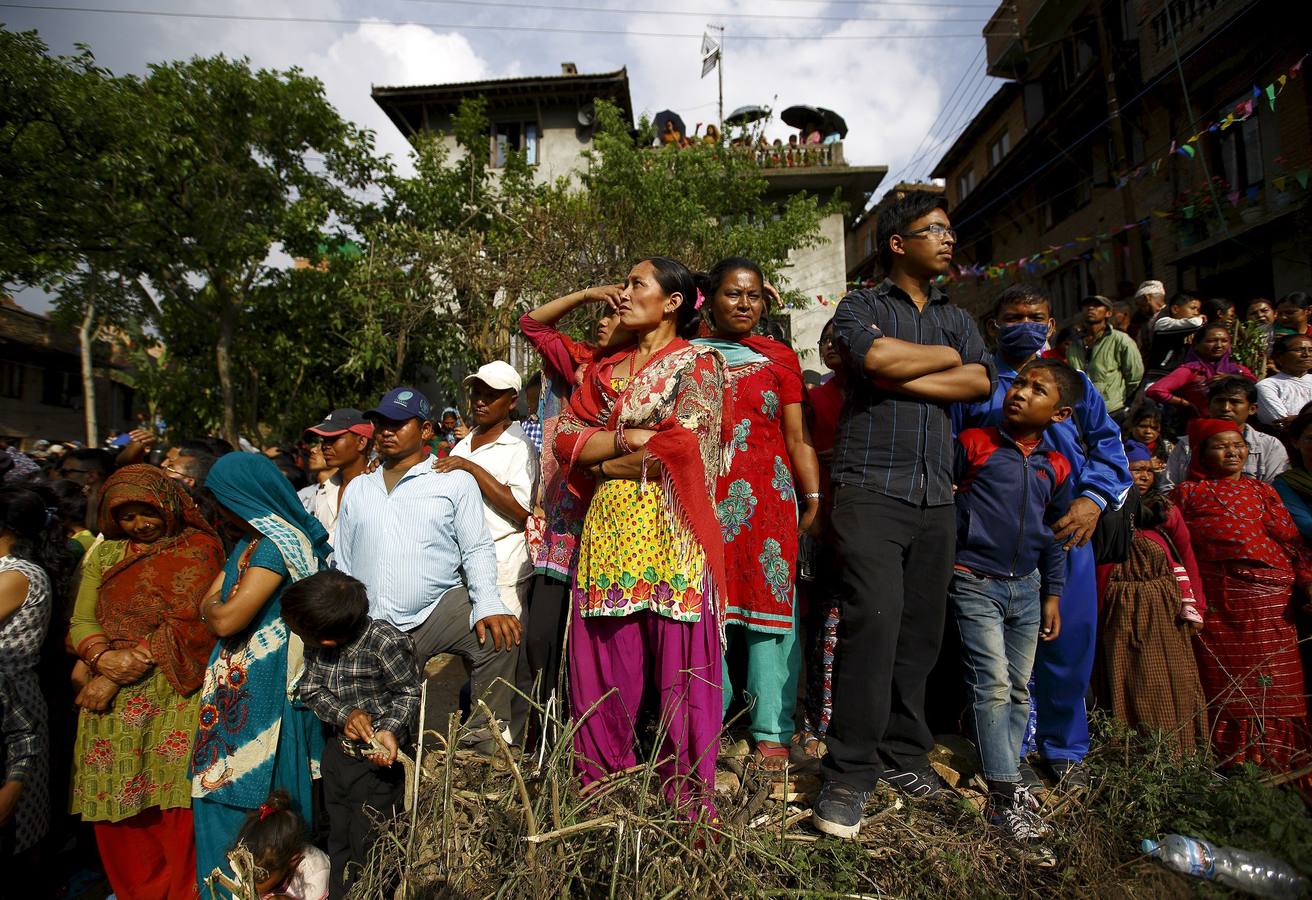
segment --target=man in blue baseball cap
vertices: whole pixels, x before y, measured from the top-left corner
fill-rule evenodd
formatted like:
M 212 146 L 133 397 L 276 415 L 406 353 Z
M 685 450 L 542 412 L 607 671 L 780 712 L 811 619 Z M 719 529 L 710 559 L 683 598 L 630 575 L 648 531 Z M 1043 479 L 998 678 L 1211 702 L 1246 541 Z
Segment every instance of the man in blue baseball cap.
M 509 683 L 513 683 L 520 633 L 520 621 L 504 603 L 497 585 L 498 558 L 485 520 L 481 492 L 473 476 L 463 471 L 435 472 L 427 455 L 433 431 L 429 400 L 414 387 L 397 387 L 363 415 L 372 422 L 381 465 L 375 472 L 354 479 L 342 502 L 335 538 L 336 567 L 364 582 L 369 592 L 370 615 L 388 622 L 412 636 L 420 663 L 443 651 L 461 656 L 472 669 L 473 700 L 484 699 L 502 725 L 510 721 Z M 495 744 L 489 733 L 476 730 L 477 749 L 490 755 Z

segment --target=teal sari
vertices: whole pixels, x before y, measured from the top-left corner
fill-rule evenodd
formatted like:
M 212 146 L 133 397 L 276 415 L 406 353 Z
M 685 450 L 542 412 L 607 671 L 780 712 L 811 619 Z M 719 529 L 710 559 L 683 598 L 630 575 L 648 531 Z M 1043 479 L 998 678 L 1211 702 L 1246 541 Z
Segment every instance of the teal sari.
M 286 790 L 294 808 L 307 822 L 311 815 L 312 779 L 317 776 L 324 740 L 321 722 L 294 698 L 303 666 L 303 647 L 281 618 L 281 595 L 286 586 L 325 568 L 330 551 L 326 531 L 303 507 L 286 478 L 271 461 L 260 455 L 236 452 L 219 458 L 206 480 L 206 486 L 224 507 L 247 521 L 259 534 L 239 541 L 225 566 L 221 601 L 226 602 L 242 576 L 251 567 L 265 568 L 282 576 L 283 582 L 244 631 L 219 642 L 210 658 L 200 699 L 200 721 L 192 762 L 192 790 L 199 884 L 217 867 L 230 871 L 225 857 L 246 814 L 263 804 L 272 790 Z

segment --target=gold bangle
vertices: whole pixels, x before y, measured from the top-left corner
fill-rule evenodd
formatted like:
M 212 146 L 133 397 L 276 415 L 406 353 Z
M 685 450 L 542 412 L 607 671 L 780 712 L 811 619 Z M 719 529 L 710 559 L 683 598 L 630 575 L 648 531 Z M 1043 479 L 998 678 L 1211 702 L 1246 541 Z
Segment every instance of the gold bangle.
M 108 645 L 104 645 L 91 659 L 87 661 L 88 666 L 93 675 L 98 675 L 98 660 L 112 648 Z

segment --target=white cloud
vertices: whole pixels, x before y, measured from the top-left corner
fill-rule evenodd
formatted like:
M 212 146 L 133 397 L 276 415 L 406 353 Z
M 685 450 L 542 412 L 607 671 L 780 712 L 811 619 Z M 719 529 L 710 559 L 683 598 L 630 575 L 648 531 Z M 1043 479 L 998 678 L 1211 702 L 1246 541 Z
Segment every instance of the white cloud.
M 477 53 L 464 35 L 457 33 L 438 33 L 420 25 L 388 26 L 363 25 L 338 38 L 321 54 L 315 54 L 301 64 L 308 72 L 323 80 L 327 97 L 345 117 L 374 130 L 378 136 L 378 149 L 391 155 L 398 161 L 404 160 L 408 145 L 404 137 L 371 98 L 371 86 L 406 86 L 477 80 L 494 77 L 491 65 Z

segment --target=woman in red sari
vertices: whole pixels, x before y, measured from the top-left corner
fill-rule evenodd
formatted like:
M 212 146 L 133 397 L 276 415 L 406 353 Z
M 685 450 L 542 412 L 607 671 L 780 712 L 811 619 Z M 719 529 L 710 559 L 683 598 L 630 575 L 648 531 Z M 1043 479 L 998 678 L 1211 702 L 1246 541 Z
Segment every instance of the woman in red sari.
M 744 647 L 747 667 L 739 687 L 747 703 L 747 726 L 755 744 L 755 760 L 769 770 L 782 771 L 788 762 L 801 660 L 794 592 L 799 533 L 814 527 L 821 498 L 817 457 L 806 431 L 802 404 L 805 394 L 798 356 L 787 344 L 753 333 L 773 293 L 758 266 L 746 258 L 730 257 L 714 265 L 698 285 L 710 312 L 711 336 L 694 342 L 717 349 L 726 360 L 726 408 L 732 408 L 732 438 L 716 491 L 717 512 L 725 547 L 727 587 L 724 621 L 727 645 Z M 726 715 L 735 691 L 724 671 Z
M 1296 527 L 1273 487 L 1241 473 L 1248 451 L 1238 425 L 1226 420 L 1196 419 L 1189 426 L 1190 445 L 1195 448 L 1188 479 L 1171 494 L 1188 527 L 1207 600 L 1208 616 L 1197 650 L 1200 676 L 1209 705 L 1212 747 L 1224 766 L 1248 762 L 1286 773 L 1312 764 L 1312 746 L 1296 633 L 1292 618 L 1294 604 L 1304 602 L 1312 582 L 1312 561 L 1303 547 Z M 1312 777 L 1305 776 L 1298 782 L 1306 795 L 1312 788 Z
M 585 786 L 635 764 L 635 726 L 645 694 L 659 696 L 660 772 L 667 798 L 682 805 L 689 816 L 715 812 L 710 800 L 722 717 L 720 608 L 725 584 L 721 534 L 712 503 L 723 443 L 724 363 L 718 351 L 693 345 L 679 335 L 696 327 L 695 290 L 692 274 L 677 261 L 659 257 L 640 261 L 629 273 L 617 306 L 621 325 L 635 335 L 636 345 L 592 363 L 559 423 L 555 451 L 574 493 L 588 503 L 571 595 L 572 613 L 568 650 L 572 710 L 581 718 L 574 743 Z

